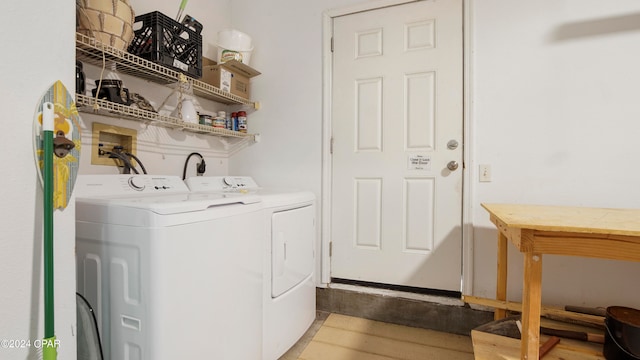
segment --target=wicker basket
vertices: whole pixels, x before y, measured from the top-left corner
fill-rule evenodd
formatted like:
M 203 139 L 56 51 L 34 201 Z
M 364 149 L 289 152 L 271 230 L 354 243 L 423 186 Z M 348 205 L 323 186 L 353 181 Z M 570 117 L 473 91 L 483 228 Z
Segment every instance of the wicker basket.
M 93 38 L 105 44 L 120 50 L 126 51 L 133 37 L 134 32 L 132 26 L 135 16 L 134 12 L 128 0 L 76 0 L 77 15 L 77 32 Z

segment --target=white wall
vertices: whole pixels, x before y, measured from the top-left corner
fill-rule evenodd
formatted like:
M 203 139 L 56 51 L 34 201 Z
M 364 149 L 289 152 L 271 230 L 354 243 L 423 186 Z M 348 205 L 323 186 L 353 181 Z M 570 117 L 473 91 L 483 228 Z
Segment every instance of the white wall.
M 261 71 L 262 75 L 252 79 L 252 98 L 261 102 L 261 109 L 248 115 L 249 130 L 261 134 L 262 141 L 233 156 L 229 164 L 231 174 L 252 174 L 262 186 L 285 186 L 304 187 L 313 190 L 319 198 L 321 186 L 322 96 L 322 15 L 325 10 L 364 2 L 360 0 L 303 1 L 287 0 L 259 1 L 244 0 L 234 0 L 232 4 L 232 26 L 252 36 L 254 44 L 251 65 Z
M 74 89 L 74 51 L 75 15 L 74 4 L 69 1 L 32 0 L 8 2 L 4 3 L 0 15 L 0 32 L 4 34 L 2 44 L 4 50 L 0 67 L 0 97 L 3 108 L 3 134 L 0 148 L 5 156 L 0 191 L 3 206 L 0 215 L 0 303 L 0 339 L 31 340 L 32 348 L 6 348 L 6 342 L 0 346 L 0 359 L 36 359 L 36 349 L 32 342 L 42 339 L 44 334 L 43 268 L 42 233 L 43 229 L 42 192 L 37 173 L 33 145 L 33 129 L 34 113 L 42 95 L 57 80 L 61 80 L 68 88 Z M 75 242 L 74 219 L 74 207 L 71 203 L 64 211 L 57 210 L 54 217 L 55 333 L 61 344 L 58 352 L 60 359 L 76 359 L 75 327 L 76 311 L 74 246 Z
M 493 169 L 493 182 L 480 184 L 472 176 L 471 193 L 473 232 L 473 287 L 475 295 L 493 297 L 495 293 L 495 258 L 497 233 L 479 204 L 484 201 L 619 207 L 638 207 L 640 195 L 635 189 L 640 173 L 634 166 L 638 154 L 635 138 L 640 129 L 637 84 L 640 80 L 640 32 L 638 17 L 640 6 L 636 1 L 556 1 L 470 0 L 466 4 L 471 7 L 471 85 L 470 120 L 471 171 L 479 164 L 490 164 Z M 367 1 L 313 1 L 283 0 L 264 2 L 236 0 L 232 4 L 232 26 L 253 35 L 255 44 L 252 65 L 264 73 L 252 81 L 253 99 L 261 101 L 263 108 L 249 116 L 249 129 L 262 134 L 262 142 L 233 155 L 229 164 L 229 173 L 253 175 L 264 186 L 282 185 L 311 188 L 320 198 L 322 142 L 322 12 L 328 9 Z M 580 304 L 599 306 L 614 304 L 640 307 L 638 300 L 640 289 L 627 286 L 640 271 L 640 264 L 556 256 L 544 256 L 544 302 L 551 304 Z M 521 256 L 511 249 L 509 299 L 519 300 L 521 296 Z
M 475 1 L 473 64 L 473 164 L 492 164 L 494 182 L 476 184 L 474 195 L 475 257 L 475 294 L 486 296 L 494 295 L 495 233 L 486 213 L 478 206 L 482 202 L 510 202 L 604 207 L 639 207 L 640 194 L 637 190 L 640 172 L 635 165 L 638 154 L 637 135 L 640 131 L 637 83 L 640 79 L 640 4 L 636 1 L 510 1 Z M 574 303 L 601 306 L 615 304 L 640 307 L 638 286 L 629 286 L 640 272 L 640 263 L 619 262 L 555 256 L 544 256 L 543 296 L 547 303 L 565 304 Z M 520 299 L 521 257 L 512 251 L 510 267 L 509 298 Z

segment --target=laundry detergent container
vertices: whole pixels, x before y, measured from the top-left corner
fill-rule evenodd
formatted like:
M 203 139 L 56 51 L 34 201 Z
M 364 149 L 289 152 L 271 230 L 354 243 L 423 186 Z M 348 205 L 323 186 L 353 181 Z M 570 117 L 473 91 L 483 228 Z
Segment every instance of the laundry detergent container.
M 247 65 L 249 65 L 251 54 L 253 49 L 252 40 L 250 36 L 240 31 L 233 29 L 226 29 L 218 32 L 218 40 L 217 44 L 218 50 L 218 63 L 223 63 L 232 60 L 237 60 Z
M 606 328 L 603 354 L 607 360 L 623 360 L 640 359 L 640 310 L 619 306 L 612 306 L 607 308 L 606 313 L 605 322 Z

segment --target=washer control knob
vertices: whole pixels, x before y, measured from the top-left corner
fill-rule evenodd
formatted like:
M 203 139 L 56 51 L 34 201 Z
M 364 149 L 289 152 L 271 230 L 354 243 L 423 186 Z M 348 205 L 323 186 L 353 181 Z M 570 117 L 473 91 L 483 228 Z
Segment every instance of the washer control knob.
M 141 191 L 144 190 L 145 186 L 144 184 L 140 185 L 136 184 L 135 179 L 134 177 L 130 177 L 128 180 L 128 183 L 131 188 L 137 191 Z
M 235 179 L 232 177 L 224 177 L 223 180 L 224 184 L 228 186 L 233 187 L 235 188 L 237 185 Z

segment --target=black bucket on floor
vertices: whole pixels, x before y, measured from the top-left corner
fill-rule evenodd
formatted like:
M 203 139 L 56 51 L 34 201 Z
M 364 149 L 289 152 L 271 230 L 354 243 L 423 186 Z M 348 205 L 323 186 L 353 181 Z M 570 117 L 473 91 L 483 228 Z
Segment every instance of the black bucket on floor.
M 606 332 L 603 353 L 604 357 L 608 360 L 633 360 L 640 359 L 640 310 L 626 307 L 616 306 L 607 307 L 605 321 Z

